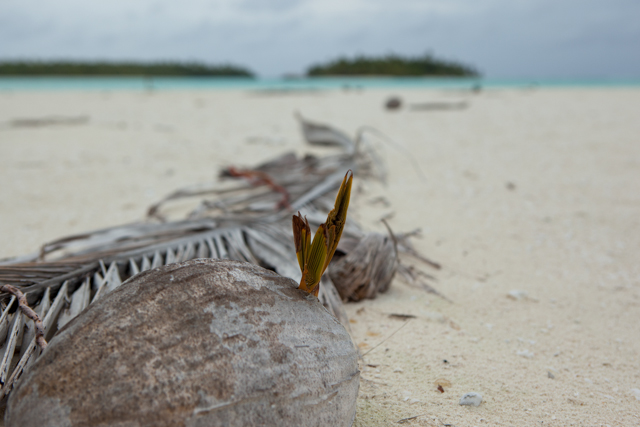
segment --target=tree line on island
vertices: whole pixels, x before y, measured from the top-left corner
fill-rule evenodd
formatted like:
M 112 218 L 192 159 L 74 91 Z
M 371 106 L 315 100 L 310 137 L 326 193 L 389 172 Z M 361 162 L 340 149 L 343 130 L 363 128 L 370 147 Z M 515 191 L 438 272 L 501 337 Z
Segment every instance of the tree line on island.
M 200 62 L 182 62 L 172 61 L 156 62 L 62 61 L 46 61 L 28 60 L 10 61 L 0 61 L 0 76 L 123 76 L 160 77 L 164 76 L 187 77 L 233 77 L 254 78 L 255 74 L 246 67 L 234 65 L 212 65 Z M 429 54 L 416 57 L 404 57 L 393 54 L 380 57 L 359 56 L 352 59 L 343 57 L 325 63 L 311 66 L 306 73 L 307 77 L 356 76 L 378 76 L 411 77 L 429 76 L 440 77 L 475 77 L 480 75 L 474 67 L 457 62 L 439 59 Z
M 96 76 L 132 76 L 155 77 L 169 76 L 184 77 L 255 77 L 251 71 L 243 67 L 232 65 L 210 65 L 198 62 L 136 62 L 132 61 L 122 62 L 99 61 L 95 62 L 73 61 L 1 61 L 0 66 L 0 76 L 85 76 L 89 77 Z
M 388 76 L 411 77 L 427 76 L 448 77 L 474 77 L 479 76 L 479 72 L 473 67 L 457 62 L 438 59 L 429 54 L 417 57 L 403 57 L 393 54 L 381 57 L 358 56 L 353 59 L 343 58 L 310 67 L 307 73 L 308 76 Z

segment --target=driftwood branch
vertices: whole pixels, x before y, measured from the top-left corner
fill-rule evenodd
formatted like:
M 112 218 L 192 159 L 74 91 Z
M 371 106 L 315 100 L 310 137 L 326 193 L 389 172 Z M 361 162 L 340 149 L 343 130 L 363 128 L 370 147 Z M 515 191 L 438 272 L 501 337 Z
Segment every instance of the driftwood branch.
M 47 347 L 47 343 L 44 337 L 44 327 L 42 321 L 36 312 L 29 307 L 26 297 L 22 292 L 13 286 L 9 285 L 0 285 L 0 291 L 12 294 L 17 298 L 19 304 L 19 308 L 25 316 L 33 320 L 35 327 L 37 345 L 43 350 Z

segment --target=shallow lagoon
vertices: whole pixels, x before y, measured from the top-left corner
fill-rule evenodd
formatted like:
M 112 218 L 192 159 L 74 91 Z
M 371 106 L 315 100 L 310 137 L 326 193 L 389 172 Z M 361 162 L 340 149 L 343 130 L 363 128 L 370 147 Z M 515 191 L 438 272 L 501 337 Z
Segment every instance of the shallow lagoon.
M 143 77 L 2 77 L 0 81 L 0 90 L 28 90 L 169 90 L 200 89 L 242 89 L 271 91 L 324 90 L 331 89 L 358 90 L 368 88 L 432 88 L 455 89 L 526 87 L 619 87 L 640 86 L 640 79 L 601 79 L 579 80 L 557 79 L 493 79 L 471 78 L 405 78 L 379 77 L 365 78 L 359 77 L 303 78 L 288 79 L 282 78 L 260 78 L 176 77 L 147 78 Z

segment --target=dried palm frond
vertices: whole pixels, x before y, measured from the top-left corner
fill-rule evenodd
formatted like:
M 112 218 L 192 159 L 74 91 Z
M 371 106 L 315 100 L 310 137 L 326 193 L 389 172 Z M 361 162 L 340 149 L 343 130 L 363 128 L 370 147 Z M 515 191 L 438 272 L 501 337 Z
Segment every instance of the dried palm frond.
M 347 135 L 343 132 L 332 127 L 322 124 L 310 122 L 303 118 L 299 112 L 296 112 L 296 117 L 301 125 L 303 134 L 307 142 L 312 145 L 333 146 L 338 146 L 344 148 L 346 151 L 351 152 L 355 149 L 354 141 Z
M 339 142 L 344 149 L 341 153 L 321 157 L 307 156 L 300 158 L 288 153 L 251 169 L 227 168 L 220 176 L 234 179 L 218 185 L 198 186 L 178 190 L 149 208 L 147 222 L 127 224 L 66 237 L 44 244 L 39 252 L 0 262 L 0 284 L 12 285 L 25 294 L 29 303 L 41 319 L 46 340 L 93 302 L 101 298 L 141 271 L 196 258 L 225 258 L 257 264 L 300 282 L 301 277 L 290 223 L 291 213 L 300 210 L 312 225 L 319 226 L 333 207 L 333 195 L 340 186 L 346 171 L 351 169 L 358 180 L 379 176 L 378 162 L 371 148 L 363 144 Z M 36 344 L 36 326 L 31 322 L 25 322 L 22 311 L 17 310 L 16 297 L 6 293 L 0 293 L 0 398 L 7 395 L 25 367 L 32 363 L 41 351 Z M 329 277 L 324 275 L 318 298 L 348 329 L 349 324 L 341 302 L 341 297 Z M 195 199 L 196 206 L 181 220 L 168 220 L 168 205 L 175 200 Z M 369 241 L 355 222 L 350 220 L 344 227 L 343 240 L 346 244 L 335 253 L 344 253 L 349 241 L 355 248 L 361 240 Z M 325 139 L 341 139 L 346 135 L 328 126 L 310 124 L 300 117 L 306 137 L 322 129 Z M 403 253 L 419 256 L 408 243 L 405 236 L 400 236 L 393 260 Z M 418 270 L 405 268 L 399 271 L 413 282 L 420 283 Z M 382 274 L 390 280 L 394 271 L 387 269 Z M 375 253 L 371 262 L 377 263 Z

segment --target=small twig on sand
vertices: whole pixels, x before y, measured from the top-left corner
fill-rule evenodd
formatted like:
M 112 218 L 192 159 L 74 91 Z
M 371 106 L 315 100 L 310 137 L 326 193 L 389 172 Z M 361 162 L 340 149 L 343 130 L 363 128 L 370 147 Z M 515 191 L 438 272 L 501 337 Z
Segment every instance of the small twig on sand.
M 394 313 L 390 313 L 389 316 L 390 318 L 394 318 L 404 320 L 416 318 L 417 316 L 409 314 Z
M 396 422 L 399 424 L 401 424 L 411 420 L 417 419 L 419 417 L 426 414 L 421 414 L 423 415 L 418 415 L 401 419 Z
M 44 337 L 44 327 L 41 319 L 29 306 L 25 295 L 19 290 L 13 286 L 9 285 L 0 285 L 0 291 L 9 293 L 17 297 L 19 308 L 25 316 L 34 321 L 36 334 L 36 343 L 43 351 L 47 347 L 47 343 Z
M 398 424 L 402 424 L 409 421 L 419 418 L 420 417 L 427 416 L 430 414 L 422 414 L 414 416 L 405 418 L 404 418 L 397 421 Z M 436 419 L 440 422 L 442 426 L 447 427 L 453 427 L 453 425 L 452 424 L 441 422 L 443 421 L 438 418 L 434 418 Z
M 366 356 L 369 353 L 378 347 L 389 339 L 395 334 L 399 331 L 411 321 L 411 319 L 409 319 L 401 326 L 392 333 L 387 337 L 375 346 L 363 354 L 362 357 Z

